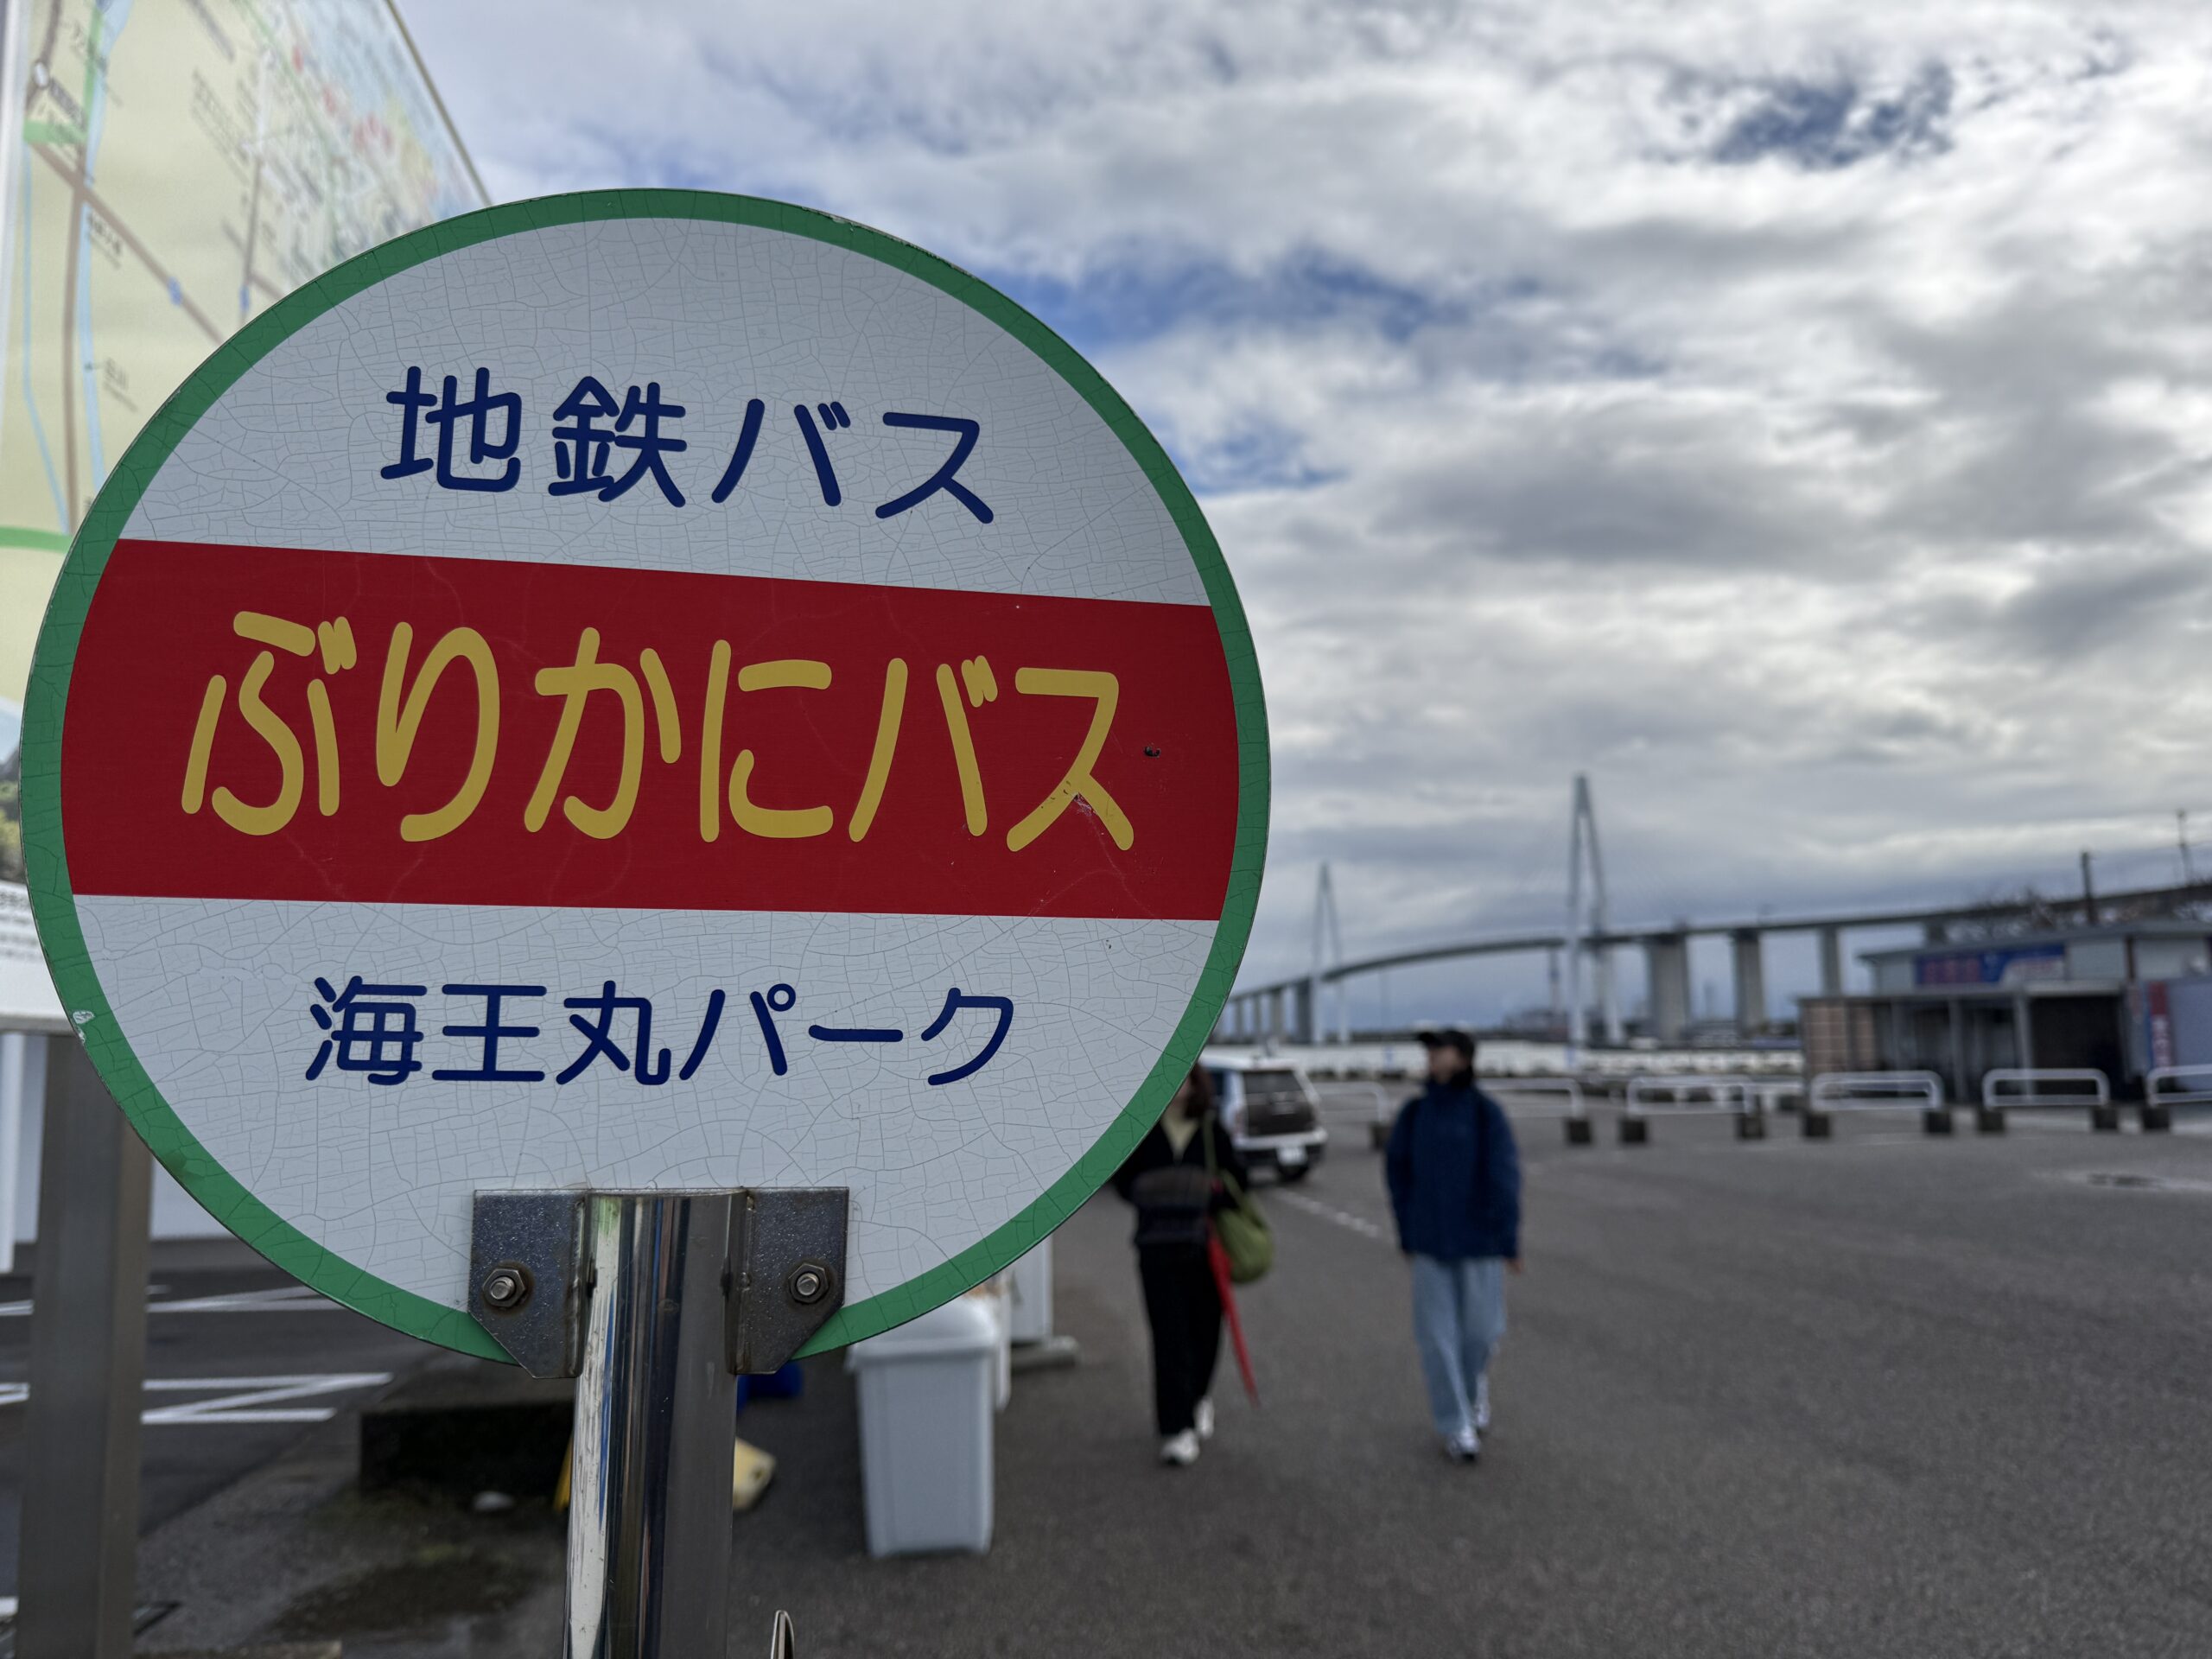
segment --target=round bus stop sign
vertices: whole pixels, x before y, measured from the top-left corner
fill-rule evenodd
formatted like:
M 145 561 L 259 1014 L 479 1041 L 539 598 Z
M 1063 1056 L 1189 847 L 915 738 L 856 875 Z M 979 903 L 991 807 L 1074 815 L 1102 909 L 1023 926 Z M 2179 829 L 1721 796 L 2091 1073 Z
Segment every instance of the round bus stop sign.
M 247 327 L 185 383 L 105 482 L 54 592 L 26 712 L 25 818 L 35 917 L 63 1003 L 108 1085 L 157 1156 L 219 1220 L 316 1289 L 419 1338 L 496 1356 L 467 1312 L 472 1199 L 480 1191 L 846 1186 L 853 1194 L 846 1306 L 814 1346 L 861 1338 L 925 1310 L 1014 1260 L 1089 1196 L 1155 1118 L 1213 1026 L 1248 935 L 1265 847 L 1268 766 L 1260 683 L 1233 585 L 1193 499 L 1159 445 L 1093 369 L 1014 303 L 937 257 L 843 220 L 742 197 L 630 191 L 505 206 L 402 237 L 315 280 Z

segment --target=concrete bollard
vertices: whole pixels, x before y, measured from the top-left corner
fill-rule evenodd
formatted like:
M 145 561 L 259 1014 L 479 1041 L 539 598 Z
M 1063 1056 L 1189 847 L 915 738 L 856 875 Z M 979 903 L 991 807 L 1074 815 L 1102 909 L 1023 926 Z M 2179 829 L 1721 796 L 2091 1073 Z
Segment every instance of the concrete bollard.
M 2172 1128 L 2171 1107 L 2145 1101 L 2139 1109 L 2139 1128 L 2143 1133 L 2170 1132 Z
M 1808 1140 L 1824 1140 L 1833 1138 L 1834 1120 L 1831 1115 L 1808 1106 L 1802 1114 L 1802 1137 Z
M 2112 1103 L 2101 1103 L 2091 1107 L 2091 1125 L 2094 1131 L 2106 1133 L 2118 1133 L 2121 1128 L 2120 1107 Z
M 1564 1120 L 1566 1143 L 1570 1146 L 1588 1146 L 1594 1144 L 1593 1126 L 1587 1116 L 1570 1116 Z
M 1621 1146 L 1649 1144 L 1649 1119 L 1624 1115 L 1618 1119 L 1618 1137 Z
M 1955 1123 L 1951 1110 L 1948 1106 L 1927 1108 L 1923 1114 L 1923 1133 L 1929 1135 L 1950 1136 L 1955 1133 Z
M 1975 1109 L 1975 1126 L 1978 1132 L 1983 1134 L 2001 1134 L 2006 1131 L 2005 1108 L 1983 1105 Z
M 1763 1113 L 1754 1111 L 1737 1114 L 1735 1119 L 1735 1138 L 1740 1141 L 1763 1140 L 1766 1138 L 1766 1121 Z

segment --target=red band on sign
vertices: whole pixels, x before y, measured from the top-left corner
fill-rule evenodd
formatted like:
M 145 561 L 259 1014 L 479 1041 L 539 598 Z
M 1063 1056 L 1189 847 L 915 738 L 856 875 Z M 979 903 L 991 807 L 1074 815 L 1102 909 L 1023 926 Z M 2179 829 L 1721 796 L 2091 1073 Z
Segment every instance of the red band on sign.
M 1238 759 L 1235 708 L 1215 620 L 1207 607 L 531 563 L 127 541 L 118 543 L 89 610 L 68 691 L 62 773 L 66 852 L 76 893 L 328 901 L 1213 919 L 1222 912 L 1235 835 Z

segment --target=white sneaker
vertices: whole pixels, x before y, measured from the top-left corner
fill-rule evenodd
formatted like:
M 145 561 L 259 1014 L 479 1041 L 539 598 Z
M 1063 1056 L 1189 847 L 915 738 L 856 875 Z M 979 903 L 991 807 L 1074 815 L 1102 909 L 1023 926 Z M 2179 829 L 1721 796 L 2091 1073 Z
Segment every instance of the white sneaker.
M 1187 1429 L 1165 1440 L 1161 1445 L 1160 1457 L 1163 1465 L 1186 1467 L 1195 1463 L 1200 1453 L 1199 1437 L 1194 1429 Z
M 1446 1440 L 1446 1453 L 1456 1462 L 1472 1464 L 1478 1459 L 1480 1453 L 1480 1442 L 1477 1432 L 1471 1427 L 1460 1431 Z
M 1201 1441 L 1211 1440 L 1213 1436 L 1216 1424 L 1215 1409 L 1212 1402 L 1209 1397 L 1199 1399 L 1194 1408 L 1194 1427 L 1196 1433 Z
M 1478 1376 L 1473 1407 L 1474 1427 L 1478 1433 L 1490 1432 L 1491 1424 L 1490 1389 L 1486 1372 Z

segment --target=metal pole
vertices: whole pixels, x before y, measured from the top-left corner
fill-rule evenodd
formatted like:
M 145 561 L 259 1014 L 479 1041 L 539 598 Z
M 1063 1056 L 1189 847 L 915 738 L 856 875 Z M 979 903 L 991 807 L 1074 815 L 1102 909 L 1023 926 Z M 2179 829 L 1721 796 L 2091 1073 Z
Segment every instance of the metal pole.
M 753 1188 L 689 1192 L 531 1191 L 476 1193 L 474 1204 L 469 1312 L 491 1338 L 531 1376 L 577 1378 L 568 1558 L 565 1659 L 684 1659 L 725 1651 L 735 1376 L 773 1374 L 842 1306 L 850 1199 L 848 1189 Z
M 730 1194 L 594 1194 L 587 1200 L 588 1304 L 576 1397 L 566 1624 L 568 1659 L 647 1659 L 725 1653 L 736 1377 L 726 1365 L 724 1268 L 729 1258 L 734 1206 Z
M 0 1273 L 13 1273 L 15 1267 L 23 1097 L 27 1085 L 29 1045 L 35 1039 L 28 1033 L 11 1031 L 0 1033 Z
M 81 1043 L 67 1037 L 49 1039 L 27 1407 L 17 1649 L 23 1659 L 128 1659 L 132 1644 L 142 1395 L 144 1370 L 150 1156 L 105 1090 Z
M 2092 878 L 2092 854 L 2083 849 L 2080 857 L 2086 925 L 2091 927 L 2098 926 L 2100 920 L 2098 906 Z

